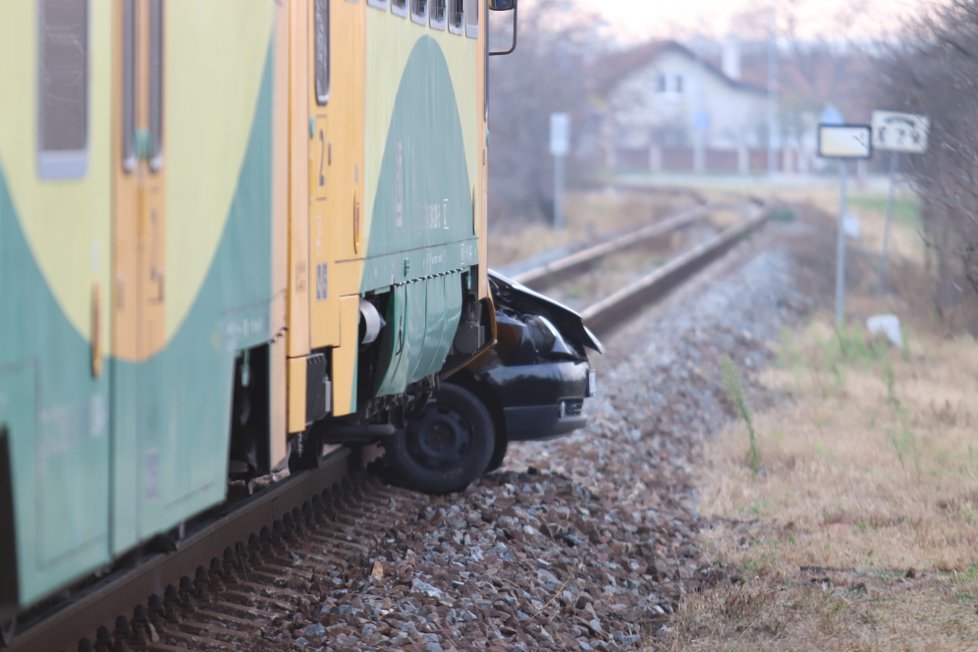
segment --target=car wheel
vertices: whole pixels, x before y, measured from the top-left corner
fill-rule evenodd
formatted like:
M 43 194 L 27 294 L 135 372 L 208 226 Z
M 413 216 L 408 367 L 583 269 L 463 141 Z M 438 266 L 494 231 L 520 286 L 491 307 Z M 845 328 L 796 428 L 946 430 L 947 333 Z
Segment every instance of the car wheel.
M 386 457 L 398 481 L 425 493 L 444 494 L 462 490 L 482 475 L 489 463 L 495 443 L 493 424 L 487 409 L 475 395 L 460 386 L 446 383 L 441 385 L 434 400 L 428 403 L 421 414 L 388 441 Z
M 16 617 L 12 617 L 7 620 L 0 622 L 0 648 L 4 648 L 12 645 L 17 631 L 16 624 L 17 622 Z

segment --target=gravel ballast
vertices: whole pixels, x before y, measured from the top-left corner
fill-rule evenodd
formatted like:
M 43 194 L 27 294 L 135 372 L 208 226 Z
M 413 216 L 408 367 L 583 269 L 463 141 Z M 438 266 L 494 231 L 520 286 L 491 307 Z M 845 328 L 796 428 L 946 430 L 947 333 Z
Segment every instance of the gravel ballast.
M 772 224 L 695 281 L 606 340 L 608 354 L 595 359 L 601 393 L 585 406 L 592 421 L 587 429 L 555 441 L 512 445 L 504 467 L 461 494 L 429 499 L 400 531 L 390 532 L 362 564 L 316 597 L 300 617 L 290 618 L 288 632 L 269 632 L 263 644 L 288 649 L 360 649 L 402 647 L 425 650 L 476 649 L 557 649 L 604 650 L 655 647 L 668 633 L 670 616 L 687 590 L 716 571 L 697 555 L 696 538 L 700 525 L 695 506 L 695 463 L 709 436 L 723 428 L 733 416 L 720 369 L 721 359 L 728 355 L 749 378 L 770 360 L 770 343 L 814 306 L 812 268 L 793 252 L 809 227 L 798 224 Z

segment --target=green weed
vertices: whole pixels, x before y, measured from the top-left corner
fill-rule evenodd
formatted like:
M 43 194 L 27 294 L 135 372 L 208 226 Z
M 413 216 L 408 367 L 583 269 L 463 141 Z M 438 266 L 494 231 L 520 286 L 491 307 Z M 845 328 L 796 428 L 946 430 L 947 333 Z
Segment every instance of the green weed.
M 750 469 L 756 474 L 761 470 L 761 456 L 757 441 L 757 436 L 753 421 L 753 415 L 746 398 L 740 373 L 732 359 L 724 355 L 721 362 L 724 382 L 726 390 L 738 414 L 744 421 L 748 429 L 749 445 L 746 461 Z

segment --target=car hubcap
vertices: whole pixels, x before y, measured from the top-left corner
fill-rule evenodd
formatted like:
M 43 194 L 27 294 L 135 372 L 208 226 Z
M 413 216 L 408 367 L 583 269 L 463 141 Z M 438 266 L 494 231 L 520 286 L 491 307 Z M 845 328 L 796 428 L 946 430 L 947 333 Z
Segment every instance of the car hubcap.
M 463 461 L 469 449 L 472 436 L 471 429 L 462 416 L 455 411 L 442 405 L 432 405 L 427 408 L 421 418 L 409 427 L 407 440 L 408 448 L 411 454 L 419 463 L 428 468 L 441 470 L 451 468 Z

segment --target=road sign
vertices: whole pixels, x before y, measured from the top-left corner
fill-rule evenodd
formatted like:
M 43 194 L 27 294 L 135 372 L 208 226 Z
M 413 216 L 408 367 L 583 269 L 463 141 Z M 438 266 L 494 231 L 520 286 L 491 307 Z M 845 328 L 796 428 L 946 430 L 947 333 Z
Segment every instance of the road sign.
M 846 213 L 843 219 L 842 224 L 843 229 L 847 237 L 852 240 L 859 240 L 861 233 L 861 224 L 859 216 L 853 213 Z
M 885 111 L 874 111 L 872 118 L 873 144 L 877 149 L 908 153 L 923 153 L 927 150 L 929 127 L 929 118 L 922 115 Z
M 872 157 L 872 134 L 870 125 L 832 125 L 820 124 L 818 128 L 818 156 L 822 158 L 849 159 L 868 159 Z
M 820 123 L 831 125 L 841 125 L 846 123 L 842 115 L 835 106 L 829 104 L 823 110 L 820 119 Z
M 568 155 L 570 151 L 570 116 L 565 113 L 553 113 L 551 116 L 550 147 L 551 155 L 558 157 L 563 157 Z

